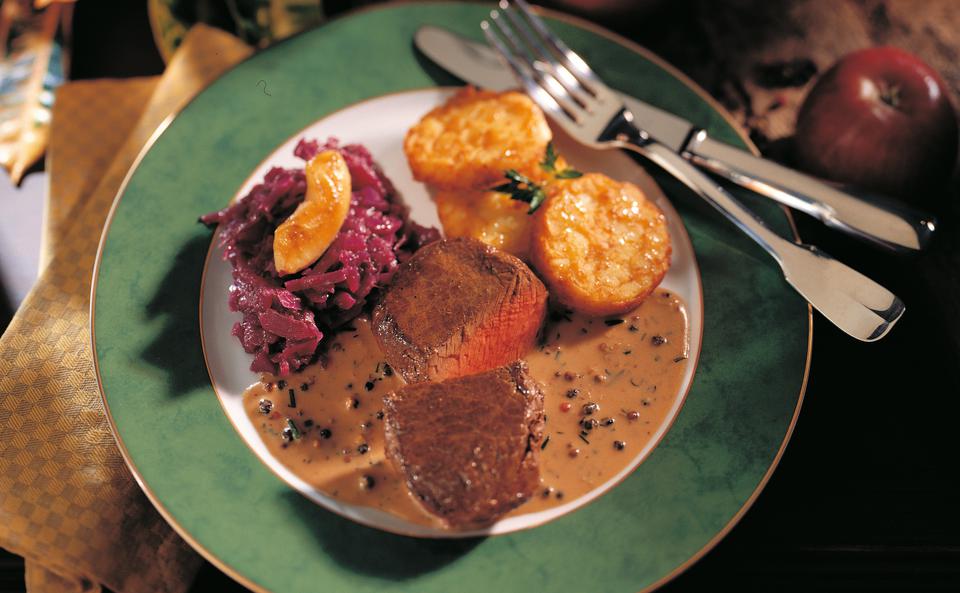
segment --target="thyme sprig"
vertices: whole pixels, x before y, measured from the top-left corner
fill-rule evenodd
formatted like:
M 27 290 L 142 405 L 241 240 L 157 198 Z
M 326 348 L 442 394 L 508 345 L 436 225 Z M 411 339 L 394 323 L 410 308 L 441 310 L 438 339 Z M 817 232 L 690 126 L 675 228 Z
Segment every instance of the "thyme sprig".
M 544 159 L 540 164 L 541 169 L 559 179 L 571 179 L 583 176 L 581 172 L 569 167 L 559 171 L 556 168 L 556 163 L 558 156 L 551 140 L 547 145 Z
M 494 187 L 493 191 L 504 193 L 509 195 L 512 199 L 528 203 L 530 206 L 527 213 L 531 214 L 536 211 L 546 198 L 546 195 L 541 187 L 529 178 L 514 169 L 510 169 L 505 172 L 505 176 L 510 182 Z
M 504 174 L 508 182 L 495 187 L 492 190 L 507 194 L 513 199 L 530 204 L 527 214 L 532 214 L 537 210 L 546 198 L 546 194 L 541 186 L 528 177 L 513 169 L 508 169 Z M 569 167 L 558 171 L 556 167 L 558 156 L 551 141 L 547 145 L 544 160 L 539 163 L 541 169 L 558 179 L 571 179 L 581 177 L 582 173 Z

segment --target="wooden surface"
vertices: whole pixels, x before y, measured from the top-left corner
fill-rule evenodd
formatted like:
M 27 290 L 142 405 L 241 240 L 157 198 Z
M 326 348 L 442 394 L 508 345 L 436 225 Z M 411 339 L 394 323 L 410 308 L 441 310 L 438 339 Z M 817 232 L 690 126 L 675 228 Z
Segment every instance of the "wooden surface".
M 815 316 L 813 360 L 806 396 L 794 436 L 769 484 L 737 527 L 707 556 L 662 590 L 674 593 L 700 591 L 960 591 L 960 496 L 953 484 L 957 469 L 960 372 L 960 203 L 955 182 L 943 191 L 939 236 L 928 254 L 906 259 L 881 254 L 797 214 L 801 236 L 892 289 L 907 303 L 906 315 L 888 337 L 876 344 L 857 343 Z M 820 73 L 846 51 L 877 44 L 894 44 L 915 52 L 939 70 L 960 99 L 960 0 L 836 0 L 760 1 L 667 0 L 638 12 L 605 17 L 596 13 L 587 15 L 645 45 L 687 73 L 730 108 L 768 154 L 789 163 L 789 139 L 796 110 L 807 86 L 772 88 L 758 81 L 757 69 L 783 60 L 810 59 Z M 131 75 L 155 72 L 147 38 L 129 40 L 141 57 L 115 65 L 95 42 L 83 50 L 103 61 L 75 59 L 85 77 L 101 76 L 122 67 Z M 193 591 L 243 590 L 210 565 L 204 566 Z M 21 591 L 16 559 L 0 556 L 0 591 Z M 77 39 L 95 39 L 98 24 L 77 25 Z M 136 25 L 137 14 L 126 17 Z

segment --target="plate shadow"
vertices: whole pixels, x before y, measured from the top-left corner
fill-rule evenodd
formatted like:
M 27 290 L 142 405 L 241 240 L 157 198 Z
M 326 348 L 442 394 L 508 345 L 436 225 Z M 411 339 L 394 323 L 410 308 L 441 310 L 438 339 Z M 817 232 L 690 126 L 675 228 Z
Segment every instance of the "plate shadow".
M 280 494 L 303 522 L 309 526 L 321 547 L 332 559 L 352 571 L 389 580 L 406 580 L 436 570 L 452 563 L 468 554 L 486 538 L 482 537 L 459 539 L 430 539 L 402 536 L 363 526 L 320 507 L 297 492 L 287 491 Z
M 207 232 L 193 237 L 181 246 L 159 286 L 146 305 L 145 316 L 147 320 L 161 320 L 162 326 L 150 343 L 140 354 L 142 360 L 164 372 L 173 394 L 180 394 L 209 384 L 209 378 L 205 367 L 201 344 L 198 312 L 203 267 L 211 239 Z

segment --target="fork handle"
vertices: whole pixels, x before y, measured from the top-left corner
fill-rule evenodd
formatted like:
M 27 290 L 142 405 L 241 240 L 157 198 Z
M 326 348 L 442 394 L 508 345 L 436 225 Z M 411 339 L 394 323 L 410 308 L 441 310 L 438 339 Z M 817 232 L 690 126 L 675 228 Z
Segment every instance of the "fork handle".
M 618 139 L 615 145 L 635 152 L 648 159 L 675 177 L 717 209 L 768 252 L 777 262 L 789 283 L 815 308 L 840 329 L 849 335 L 863 341 L 873 341 L 885 335 L 903 312 L 902 302 L 894 295 L 870 279 L 813 247 L 786 240 L 769 229 L 764 222 L 729 193 L 713 179 L 668 147 L 655 141 L 635 143 Z M 840 296 L 845 293 L 857 297 L 880 294 L 886 298 L 868 298 L 864 300 L 877 302 L 876 306 L 869 306 Z M 878 315 L 865 321 L 863 316 L 850 313 L 865 307 Z M 838 301 L 845 298 L 848 303 L 838 307 Z
M 925 249 L 936 227 L 936 219 L 886 197 L 870 195 L 858 190 L 834 187 L 820 180 L 709 138 L 704 130 L 693 134 L 682 155 L 699 166 L 735 183 L 812 216 L 830 227 L 863 239 L 894 252 L 911 253 Z
M 783 267 L 783 261 L 780 252 L 784 244 L 793 245 L 775 233 L 753 212 L 747 208 L 714 180 L 700 171 L 675 152 L 666 146 L 655 141 L 642 143 L 619 142 L 620 147 L 633 151 L 648 159 L 685 184 L 723 214 L 733 223 L 756 242 Z

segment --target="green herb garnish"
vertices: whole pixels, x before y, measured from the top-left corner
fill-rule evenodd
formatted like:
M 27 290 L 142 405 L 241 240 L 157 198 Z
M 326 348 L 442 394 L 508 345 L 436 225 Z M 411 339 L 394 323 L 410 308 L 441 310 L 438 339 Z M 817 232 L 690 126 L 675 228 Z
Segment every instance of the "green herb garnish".
M 546 195 L 541 187 L 531 180 L 514 169 L 510 169 L 505 172 L 505 176 L 510 182 L 494 187 L 493 191 L 504 193 L 509 195 L 512 199 L 528 203 L 530 206 L 527 213 L 531 214 L 536 211 L 546 198 Z
M 493 188 L 493 191 L 508 194 L 512 199 L 525 202 L 531 205 L 526 214 L 533 214 L 547 197 L 541 186 L 515 169 L 509 169 L 504 173 L 509 182 Z M 567 168 L 559 171 L 555 168 L 558 155 L 553 145 L 550 141 L 546 148 L 544 159 L 540 164 L 540 168 L 559 179 L 571 179 L 581 177 L 582 173 L 571 168 Z
M 540 167 L 545 171 L 550 173 L 555 172 L 555 166 L 558 156 L 551 141 L 547 145 L 544 160 L 540 163 Z
M 583 173 L 571 168 L 567 168 L 560 171 L 556 171 L 556 161 L 558 157 L 552 142 L 548 142 L 544 159 L 540 164 L 541 169 L 552 174 L 557 178 L 564 179 L 569 179 L 581 177 Z
M 287 428 L 289 429 L 289 433 L 292 440 L 296 440 L 302 437 L 302 434 L 292 419 L 288 418 L 286 420 Z

